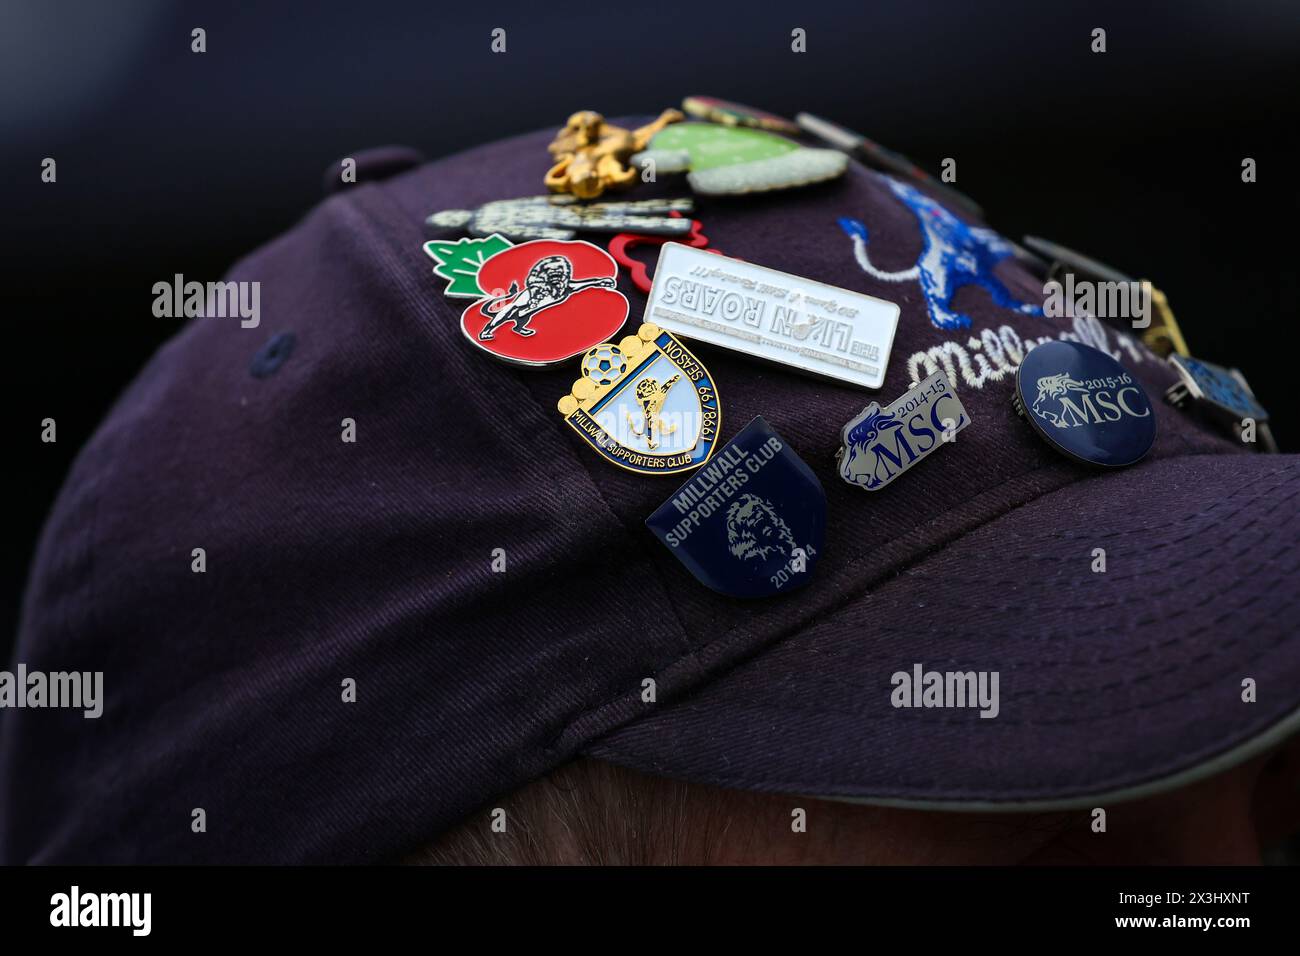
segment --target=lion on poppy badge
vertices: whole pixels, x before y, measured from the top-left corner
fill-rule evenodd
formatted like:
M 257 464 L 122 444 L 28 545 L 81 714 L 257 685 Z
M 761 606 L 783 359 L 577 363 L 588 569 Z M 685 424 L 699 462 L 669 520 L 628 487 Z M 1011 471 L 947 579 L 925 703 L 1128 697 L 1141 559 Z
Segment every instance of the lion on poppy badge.
M 476 280 L 485 294 L 462 312 L 461 331 L 475 345 L 503 359 L 525 365 L 548 365 L 582 354 L 596 344 L 613 338 L 626 321 L 629 307 L 626 297 L 617 290 L 617 264 L 607 252 L 588 242 L 577 240 L 535 240 L 516 245 L 493 255 L 482 264 Z

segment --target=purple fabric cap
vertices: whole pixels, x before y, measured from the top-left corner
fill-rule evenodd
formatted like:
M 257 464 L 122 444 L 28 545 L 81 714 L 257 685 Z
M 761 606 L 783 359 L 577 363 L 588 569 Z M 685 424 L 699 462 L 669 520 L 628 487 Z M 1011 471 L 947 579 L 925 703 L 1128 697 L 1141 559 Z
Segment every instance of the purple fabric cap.
M 261 282 L 261 325 L 220 318 L 193 319 L 146 367 L 78 458 L 47 524 L 33 569 L 15 660 L 31 670 L 104 672 L 104 715 L 33 709 L 0 711 L 0 856 L 5 862 L 380 861 L 397 858 L 502 795 L 584 752 L 656 773 L 747 788 L 923 805 L 1009 807 L 1080 804 L 1098 794 L 1171 784 L 1241 755 L 1293 727 L 1300 693 L 1295 603 L 1300 592 L 1300 460 L 1251 453 L 1159 399 L 1176 377 L 1163 361 L 1108 327 L 1029 315 L 1014 304 L 1042 302 L 1041 283 L 1009 258 L 991 268 L 999 282 L 964 286 L 949 304 L 971 327 L 938 328 L 917 279 L 882 276 L 911 269 L 924 247 L 918 216 L 883 177 L 854 165 L 843 180 L 789 192 L 698 202 L 711 246 L 738 258 L 896 301 L 903 309 L 885 386 L 877 394 L 815 380 L 700 345 L 725 407 L 723 440 L 762 414 L 815 471 L 829 498 L 826 543 L 813 582 L 796 593 L 759 602 L 730 599 L 700 586 L 642 525 L 679 482 L 631 474 L 598 461 L 555 411 L 578 366 L 526 371 L 495 363 L 468 344 L 421 247 L 428 213 L 539 192 L 552 129 L 474 150 L 330 197 L 287 234 L 237 264 L 227 278 Z M 1015 362 L 1028 343 L 1074 334 L 1109 351 L 1147 387 L 1160 422 L 1154 451 L 1135 467 L 1099 475 L 1052 452 L 1011 410 Z M 848 487 L 834 470 L 840 427 L 874 398 L 887 403 L 934 368 L 946 368 L 973 422 L 956 441 L 877 494 Z M 923 669 L 1000 672 L 1000 711 L 891 707 L 891 674 Z M 629 198 L 686 194 L 685 183 L 664 177 Z M 621 274 L 634 328 L 646 300 Z M 842 217 L 863 226 L 865 263 Z M 658 681 L 658 703 L 642 703 L 644 678 Z M 1241 701 L 1245 678 L 1258 682 L 1258 702 Z M 192 549 L 206 549 L 206 572 L 191 571 Z M 1107 572 L 1092 573 L 1094 548 L 1106 549 Z M 193 809 L 206 811 L 206 833 L 191 831 Z M 356 442 L 340 441 L 343 419 L 355 420 Z M 342 701 L 344 680 L 356 681 L 356 702 Z M 493 573 L 494 549 L 504 549 L 506 572 Z

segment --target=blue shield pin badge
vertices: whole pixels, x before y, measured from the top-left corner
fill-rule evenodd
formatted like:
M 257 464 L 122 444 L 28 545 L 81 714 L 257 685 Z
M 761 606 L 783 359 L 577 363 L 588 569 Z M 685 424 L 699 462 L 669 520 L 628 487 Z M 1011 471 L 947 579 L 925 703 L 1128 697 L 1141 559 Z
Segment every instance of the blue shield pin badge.
M 790 592 L 807 583 L 823 548 L 826 519 L 826 500 L 822 486 L 810 468 L 762 417 L 755 418 L 646 520 L 647 527 L 700 582 L 717 592 L 744 599 Z
M 567 422 L 597 453 L 615 465 L 644 474 L 675 474 L 698 467 L 707 461 L 716 447 L 721 421 L 721 407 L 711 375 L 703 364 L 673 335 L 651 324 L 643 324 L 635 336 L 593 347 L 582 357 L 582 377 L 574 383 L 570 394 L 562 397 L 556 406 Z
M 849 484 L 871 491 L 880 490 L 942 445 L 953 440 L 958 432 L 970 425 L 970 418 L 943 371 L 937 371 L 882 409 L 875 401 L 845 425 L 842 431 L 842 447 L 837 454 L 839 475 Z

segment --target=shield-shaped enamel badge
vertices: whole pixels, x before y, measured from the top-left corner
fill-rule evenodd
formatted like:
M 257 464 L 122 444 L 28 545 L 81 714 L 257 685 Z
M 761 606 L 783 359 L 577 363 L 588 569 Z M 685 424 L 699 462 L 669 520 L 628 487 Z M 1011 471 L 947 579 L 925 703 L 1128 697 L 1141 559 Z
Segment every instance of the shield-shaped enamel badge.
M 648 528 L 701 583 L 723 594 L 745 598 L 765 597 L 795 590 L 807 583 L 823 548 L 827 505 L 824 490 L 814 473 L 781 436 L 759 416 L 727 443 L 704 468 L 695 473 L 645 521 Z
M 702 363 L 675 337 L 651 324 L 641 325 L 637 335 L 592 347 L 582 359 L 582 377 L 574 383 L 571 394 L 562 397 L 556 405 L 568 424 L 600 455 L 619 467 L 645 474 L 677 474 L 697 467 L 706 462 L 716 447 L 721 421 L 721 408 L 712 378 Z

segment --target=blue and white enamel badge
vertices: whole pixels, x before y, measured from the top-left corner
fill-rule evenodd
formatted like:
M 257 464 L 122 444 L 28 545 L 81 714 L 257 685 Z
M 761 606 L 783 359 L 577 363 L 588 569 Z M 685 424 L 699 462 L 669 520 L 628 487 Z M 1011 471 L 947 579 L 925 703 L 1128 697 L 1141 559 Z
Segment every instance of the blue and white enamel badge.
M 1035 346 L 1026 355 L 1017 372 L 1015 407 L 1047 444 L 1075 461 L 1107 467 L 1121 467 L 1133 464 L 1145 456 L 1154 444 L 1157 426 L 1150 400 L 1140 383 L 1111 355 L 1078 342 L 1054 341 Z
M 870 491 L 880 490 L 943 444 L 953 441 L 957 433 L 970 424 L 970 419 L 943 371 L 937 371 L 883 409 L 874 401 L 845 425 L 842 431 L 842 447 L 837 454 L 839 475 L 848 483 Z
M 721 424 L 721 408 L 712 378 L 705 366 L 673 335 L 651 324 L 643 324 L 635 336 L 595 346 L 582 357 L 582 378 L 574 382 L 571 392 L 556 403 L 566 422 L 600 455 L 619 467 L 645 474 L 675 474 L 695 468 L 707 461 L 715 449 Z
M 1169 356 L 1168 361 L 1179 374 L 1179 381 L 1166 391 L 1166 399 L 1176 407 L 1197 412 L 1218 425 L 1228 427 L 1241 441 L 1251 441 L 1257 433 L 1261 447 L 1270 452 L 1277 452 L 1277 447 L 1268 424 L 1269 414 L 1259 402 L 1241 372 L 1188 356 L 1176 354 Z
M 1230 420 L 1252 419 L 1258 422 L 1268 422 L 1269 414 L 1255 397 L 1241 372 L 1188 356 L 1172 355 L 1168 360 L 1180 376 L 1180 381 L 1167 391 L 1167 397 L 1172 404 L 1180 407 L 1190 400 L 1199 403 Z
M 823 547 L 826 518 L 826 500 L 822 486 L 810 468 L 763 418 L 756 417 L 645 521 L 648 528 L 701 583 L 720 593 L 743 598 L 762 597 L 792 591 L 806 583 Z

